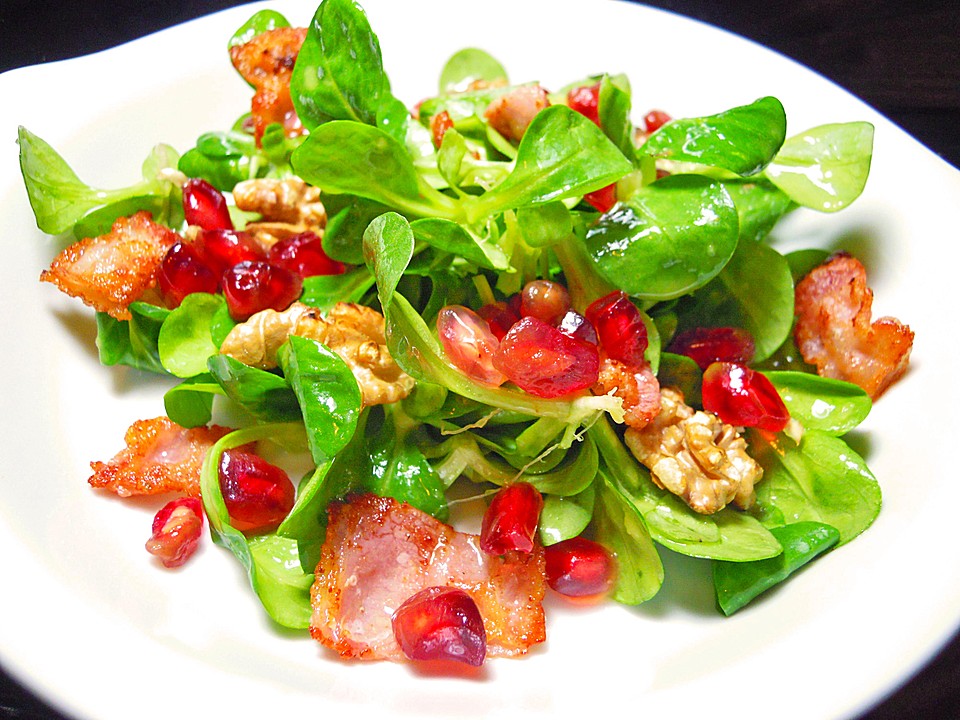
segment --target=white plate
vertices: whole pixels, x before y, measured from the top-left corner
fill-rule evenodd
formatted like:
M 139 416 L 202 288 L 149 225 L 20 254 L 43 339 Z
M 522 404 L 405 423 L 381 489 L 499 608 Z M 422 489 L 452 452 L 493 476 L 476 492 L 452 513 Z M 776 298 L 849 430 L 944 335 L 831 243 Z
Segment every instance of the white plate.
M 2 256 L 0 282 L 3 292 L 0 536 L 4 567 L 0 630 L 1 662 L 45 697 L 75 715 L 102 719 L 167 718 L 187 707 L 238 717 L 326 715 L 347 708 L 355 717 L 556 717 L 619 710 L 645 716 L 762 717 L 838 717 L 865 709 L 921 665 L 956 628 L 960 619 L 960 565 L 954 559 L 958 385 L 956 378 L 955 219 L 960 174 L 860 102 L 810 71 L 739 38 L 659 11 L 613 2 L 535 2 L 496 0 L 454 11 L 446 0 L 364 1 L 397 95 L 411 104 L 433 92 L 443 61 L 466 45 L 483 46 L 503 61 L 515 81 L 540 79 L 550 87 L 595 71 L 626 72 L 633 80 L 636 111 L 659 106 L 677 116 L 713 113 L 772 93 L 784 101 L 792 133 L 825 122 L 867 119 L 876 125 L 876 154 L 867 192 L 851 209 L 833 217 L 802 212 L 783 232 L 803 244 L 850 248 L 868 263 L 878 314 L 897 315 L 917 331 L 912 371 L 881 400 L 856 438 L 884 489 L 885 506 L 875 526 L 857 541 L 825 557 L 769 597 L 727 620 L 714 611 L 710 586 L 690 571 L 693 562 L 666 554 L 667 578 L 660 596 L 640 608 L 549 609 L 548 644 L 523 660 L 490 662 L 482 679 L 428 678 L 401 664 L 341 664 L 307 638 L 280 633 L 269 625 L 231 555 L 208 541 L 195 560 L 176 573 L 158 569 L 143 550 L 153 506 L 118 502 L 88 490 L 88 461 L 112 456 L 131 420 L 162 414 L 162 381 L 125 369 L 103 369 L 97 363 L 92 312 L 36 281 L 56 247 L 35 228 L 17 170 L 16 126 L 23 124 L 58 148 L 86 181 L 108 187 L 133 182 L 150 147 L 161 140 L 185 151 L 202 131 L 227 127 L 248 103 L 248 88 L 231 70 L 224 48 L 227 39 L 253 10 L 232 9 L 91 57 L 15 71 L 0 77 Z M 306 24 L 314 8 L 309 2 L 278 5 L 295 23 Z

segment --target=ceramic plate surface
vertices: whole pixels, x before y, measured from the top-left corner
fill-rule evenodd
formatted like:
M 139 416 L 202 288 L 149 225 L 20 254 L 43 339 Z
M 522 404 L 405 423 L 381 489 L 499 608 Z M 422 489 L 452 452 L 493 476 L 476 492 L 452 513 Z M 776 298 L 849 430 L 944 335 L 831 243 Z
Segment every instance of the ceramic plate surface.
M 882 484 L 885 506 L 875 525 L 856 541 L 827 556 L 775 592 L 727 620 L 715 612 L 711 586 L 694 562 L 665 552 L 666 582 L 659 596 L 641 607 L 548 608 L 548 643 L 523 660 L 490 662 L 480 679 L 425 677 L 407 665 L 338 663 L 309 638 L 279 632 L 268 623 L 233 556 L 210 542 L 179 572 L 162 571 L 143 551 L 154 505 L 118 502 L 92 492 L 86 484 L 90 460 L 109 458 L 120 448 L 124 430 L 133 420 L 162 414 L 163 380 L 98 364 L 93 312 L 36 281 L 58 248 L 36 228 L 20 181 L 15 137 L 22 124 L 57 148 L 85 181 L 103 187 L 130 185 L 152 145 L 163 141 L 184 152 L 202 131 L 227 128 L 249 103 L 249 90 L 228 64 L 226 41 L 253 11 L 251 7 L 232 9 L 90 57 L 14 71 L 0 77 L 0 216 L 3 220 L 0 452 L 0 542 L 5 566 L 0 605 L 0 661 L 43 696 L 72 715 L 102 720 L 170 718 L 170 703 L 235 717 L 326 717 L 348 709 L 354 717 L 476 718 L 581 716 L 616 710 L 647 717 L 674 716 L 817 718 L 846 716 L 876 702 L 929 658 L 960 622 L 960 565 L 955 560 L 957 419 L 956 220 L 960 174 L 862 103 L 810 71 L 734 35 L 641 6 L 609 2 L 490 0 L 480 5 L 436 0 L 364 1 L 396 94 L 410 105 L 434 92 L 443 62 L 461 46 L 482 46 L 504 62 L 514 81 L 538 80 L 555 87 L 590 73 L 625 72 L 632 80 L 635 109 L 663 108 L 675 116 L 706 115 L 773 94 L 787 107 L 788 135 L 825 122 L 868 120 L 876 125 L 874 164 L 866 192 L 850 209 L 834 216 L 800 212 L 777 232 L 784 245 L 850 249 L 866 262 L 876 295 L 874 313 L 896 315 L 917 331 L 911 372 L 880 401 L 853 440 Z M 307 24 L 314 8 L 307 2 L 274 5 L 296 24 Z

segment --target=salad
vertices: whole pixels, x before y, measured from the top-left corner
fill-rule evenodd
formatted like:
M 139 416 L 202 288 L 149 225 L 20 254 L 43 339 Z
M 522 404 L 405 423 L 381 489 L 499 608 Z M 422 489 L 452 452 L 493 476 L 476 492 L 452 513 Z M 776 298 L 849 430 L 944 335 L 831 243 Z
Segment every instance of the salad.
M 827 213 L 844 209 L 862 192 L 870 164 L 872 129 L 866 122 L 827 125 L 787 138 L 784 107 L 772 96 L 701 118 L 675 119 L 655 110 L 635 126 L 630 81 L 619 74 L 576 78 L 563 89 L 511 83 L 498 60 L 475 48 L 456 53 L 441 70 L 439 93 L 411 108 L 392 94 L 375 33 L 362 9 L 347 0 L 324 0 L 306 30 L 271 11 L 257 12 L 229 41 L 230 60 L 252 87 L 253 103 L 232 128 L 204 133 L 184 154 L 160 144 L 143 164 L 142 182 L 108 192 L 86 186 L 50 145 L 21 127 L 21 169 L 40 230 L 76 238 L 42 277 L 96 308 L 100 360 L 171 376 L 161 417 L 134 421 L 117 457 L 93 464 L 92 485 L 122 495 L 177 495 L 157 512 L 148 549 L 170 567 L 187 561 L 208 522 L 215 540 L 237 557 L 269 616 L 281 626 L 303 630 L 347 657 L 463 660 L 522 654 L 544 638 L 542 601 L 547 591 L 638 604 L 654 597 L 664 579 L 658 547 L 707 560 L 722 613 L 735 612 L 794 571 L 866 530 L 881 510 L 880 488 L 864 462 L 843 440 L 907 364 L 912 333 L 896 320 L 872 321 L 864 269 L 854 258 L 812 250 L 782 255 L 769 237 L 777 221 L 800 206 Z M 445 522 L 464 496 L 488 500 L 479 536 L 457 531 Z

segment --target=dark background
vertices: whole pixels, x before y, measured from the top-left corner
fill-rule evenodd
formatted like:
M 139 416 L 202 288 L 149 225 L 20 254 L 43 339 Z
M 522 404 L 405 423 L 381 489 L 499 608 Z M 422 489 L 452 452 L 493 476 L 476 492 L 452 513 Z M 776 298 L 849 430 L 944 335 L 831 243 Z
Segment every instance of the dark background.
M 692 17 L 759 42 L 815 70 L 861 98 L 956 167 L 960 167 L 960 16 L 954 0 L 649 0 L 647 4 Z M 242 3 L 233 0 L 75 0 L 71 2 L 44 2 L 40 0 L 0 0 L 0 70 L 70 57 L 103 49 L 204 14 Z M 905 718 L 960 718 L 960 638 L 956 638 L 917 676 L 861 720 L 901 720 Z M 0 719 L 51 720 L 61 717 L 18 685 L 0 667 Z M 883 652 L 883 628 L 877 628 L 877 652 Z M 18 98 L 1 98 L 0 102 L 18 102 Z

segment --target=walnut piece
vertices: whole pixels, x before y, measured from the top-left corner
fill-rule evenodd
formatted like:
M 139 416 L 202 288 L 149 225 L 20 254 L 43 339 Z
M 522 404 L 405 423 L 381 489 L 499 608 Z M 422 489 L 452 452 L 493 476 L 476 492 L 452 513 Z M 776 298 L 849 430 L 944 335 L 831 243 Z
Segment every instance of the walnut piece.
M 661 411 L 653 421 L 642 429 L 628 428 L 625 435 L 626 444 L 638 460 L 650 469 L 652 478 L 657 485 L 679 496 L 696 512 L 706 514 L 717 512 L 731 502 L 743 509 L 749 508 L 755 499 L 754 486 L 762 477 L 762 467 L 747 454 L 745 441 L 733 426 L 723 423 L 712 413 L 695 410 L 684 403 L 682 393 L 673 388 L 662 388 L 661 393 Z
M 339 302 L 323 317 L 318 309 L 296 302 L 284 311 L 266 310 L 256 313 L 245 322 L 234 327 L 222 343 L 220 352 L 248 365 L 262 369 L 269 369 L 277 366 L 276 352 L 291 334 L 318 341 L 339 355 L 351 369 L 361 390 L 364 405 L 384 404 L 398 401 L 406 397 L 413 389 L 414 380 L 400 369 L 389 353 L 386 346 L 384 317 L 376 311 L 363 305 Z
M 305 232 L 321 233 L 326 223 L 326 211 L 320 199 L 320 190 L 294 176 L 282 179 L 263 178 L 243 181 L 234 186 L 233 197 L 236 207 L 243 211 L 257 213 L 263 218 L 259 221 L 248 223 L 244 229 L 253 236 L 260 245 L 267 249 L 280 240 Z

